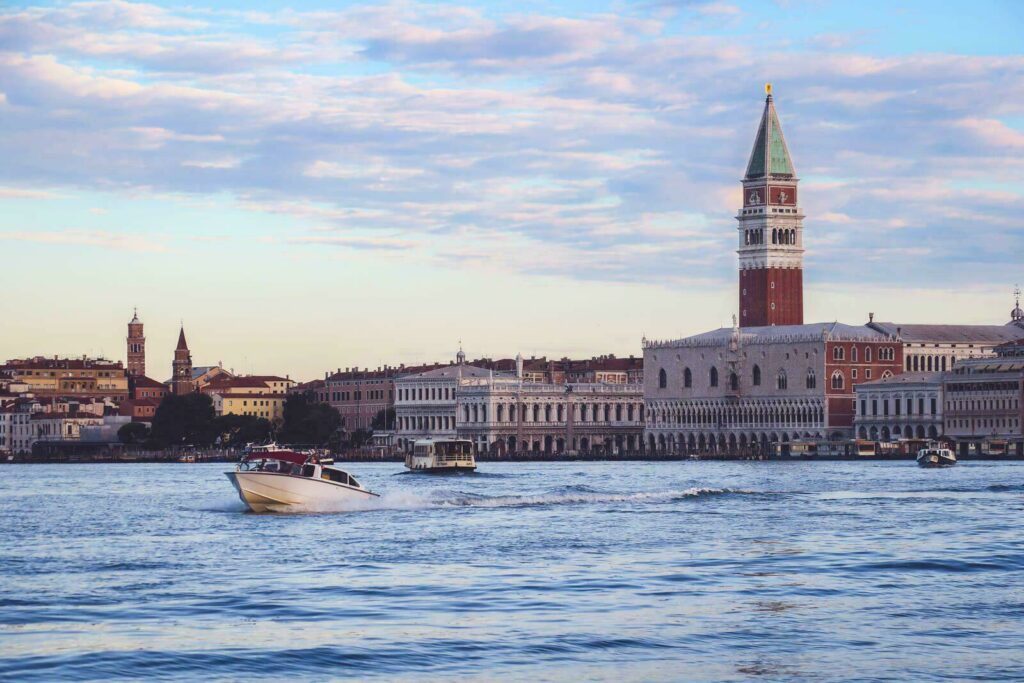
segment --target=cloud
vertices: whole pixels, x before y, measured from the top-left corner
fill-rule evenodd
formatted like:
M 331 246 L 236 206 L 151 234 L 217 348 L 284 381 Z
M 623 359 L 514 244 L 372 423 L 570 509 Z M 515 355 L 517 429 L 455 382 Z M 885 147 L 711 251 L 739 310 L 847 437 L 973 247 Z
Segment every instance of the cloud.
M 30 242 L 53 245 L 96 247 L 131 252 L 165 252 L 169 250 L 167 246 L 161 242 L 144 236 L 102 231 L 66 230 L 64 231 L 10 231 L 0 232 L 0 240 L 7 241 Z
M 801 177 L 810 267 L 833 281 L 863 278 L 850 255 L 877 239 L 885 272 L 904 273 L 904 259 L 927 240 L 935 263 L 958 261 L 957 278 L 983 264 L 992 278 L 1011 271 L 1006 254 L 1020 251 L 1020 238 L 1010 230 L 1023 208 L 1019 184 L 1006 182 L 1024 175 L 1023 134 L 1015 127 L 1024 115 L 1024 57 L 945 53 L 878 55 L 841 36 L 790 44 L 774 40 L 730 4 L 688 2 L 685 22 L 650 17 L 650 6 L 573 17 L 408 3 L 354 5 L 331 11 L 233 12 L 94 2 L 0 11 L 0 81 L 6 134 L 0 138 L 0 182 L 12 192 L 59 192 L 63 187 L 147 196 L 231 196 L 240 210 L 285 217 L 305 236 L 283 235 L 278 244 L 386 251 L 417 249 L 444 267 L 496 266 L 585 280 L 732 283 L 737 190 L 761 107 L 760 83 L 775 79 L 776 103 Z M 708 32 L 700 14 L 730 21 L 729 37 Z M 111 243 L 112 236 L 53 233 L 94 245 Z M 966 224 L 976 239 L 962 240 Z M 1005 246 L 994 254 L 987 242 Z

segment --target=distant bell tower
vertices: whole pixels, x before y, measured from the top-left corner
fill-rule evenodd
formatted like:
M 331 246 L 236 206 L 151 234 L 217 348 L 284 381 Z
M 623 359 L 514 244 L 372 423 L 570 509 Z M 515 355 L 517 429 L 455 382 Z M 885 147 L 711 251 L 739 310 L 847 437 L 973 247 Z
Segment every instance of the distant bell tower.
M 128 324 L 127 349 L 127 369 L 129 377 L 137 378 L 145 376 L 146 371 L 145 364 L 145 340 L 143 324 L 138 318 L 136 309 L 134 313 L 133 318 Z
M 194 387 L 192 376 L 192 361 L 182 326 L 175 351 L 172 366 L 172 393 L 176 395 L 184 395 L 193 393 Z
M 803 324 L 802 266 L 803 262 L 802 212 L 798 205 L 797 178 L 773 101 L 770 84 L 765 84 L 766 101 L 754 145 L 743 181 L 743 204 L 737 216 L 739 239 L 739 302 L 741 327 Z

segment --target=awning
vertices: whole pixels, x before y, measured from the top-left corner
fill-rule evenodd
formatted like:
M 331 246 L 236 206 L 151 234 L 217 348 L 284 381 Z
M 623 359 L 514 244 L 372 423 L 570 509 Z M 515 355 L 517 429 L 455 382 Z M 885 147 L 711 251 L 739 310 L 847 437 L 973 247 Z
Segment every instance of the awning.
M 307 455 L 287 450 L 277 450 L 275 451 L 263 451 L 250 453 L 243 458 L 243 461 L 265 460 L 263 459 L 282 461 L 300 465 L 305 463 L 308 457 Z

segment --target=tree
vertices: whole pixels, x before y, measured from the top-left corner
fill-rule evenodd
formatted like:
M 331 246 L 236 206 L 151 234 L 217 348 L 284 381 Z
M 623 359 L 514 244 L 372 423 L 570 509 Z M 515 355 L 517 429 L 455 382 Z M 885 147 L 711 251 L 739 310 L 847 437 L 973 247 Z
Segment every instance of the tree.
M 394 429 L 396 424 L 395 409 L 390 407 L 378 412 L 371 422 L 371 429 L 374 431 L 385 431 L 389 429 Z
M 263 443 L 269 439 L 273 431 L 273 426 L 268 419 L 247 415 L 226 414 L 214 419 L 214 428 L 221 440 L 223 446 L 240 447 L 250 443 Z
M 292 394 L 286 399 L 283 412 L 284 417 L 282 426 L 277 437 L 285 443 L 319 446 L 328 445 L 339 430 L 341 423 L 340 413 L 328 404 L 318 402 L 312 391 L 301 394 Z
M 118 431 L 118 438 L 121 443 L 126 444 L 139 444 L 144 442 L 150 437 L 150 429 L 145 423 L 137 422 L 131 422 L 122 426 Z
M 214 422 L 215 416 L 212 399 L 206 394 L 193 393 L 182 396 L 166 395 L 158 407 L 154 416 L 151 437 L 154 444 L 161 447 L 186 445 L 203 446 L 210 446 L 218 435 Z

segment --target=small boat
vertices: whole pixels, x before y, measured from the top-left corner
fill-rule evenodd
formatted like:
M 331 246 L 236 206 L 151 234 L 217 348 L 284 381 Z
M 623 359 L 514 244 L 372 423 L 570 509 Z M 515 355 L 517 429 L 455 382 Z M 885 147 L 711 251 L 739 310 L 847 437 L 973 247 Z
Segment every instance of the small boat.
M 380 496 L 368 490 L 349 474 L 333 465 L 333 460 L 312 451 L 297 451 L 272 445 L 253 448 L 243 457 L 235 471 L 225 473 L 238 492 L 240 498 L 253 512 L 282 511 L 291 506 L 304 506 L 313 509 L 329 509 L 341 507 L 346 503 L 372 500 Z
M 464 439 L 423 439 L 414 442 L 413 451 L 406 455 L 405 466 L 412 472 L 440 473 L 473 472 L 476 468 L 472 442 Z
M 936 467 L 948 467 L 956 464 L 956 457 L 952 450 L 936 445 L 932 444 L 919 450 L 916 459 L 919 466 L 931 468 Z
M 185 463 L 196 463 L 198 458 L 193 454 L 186 454 L 178 457 L 178 462 Z

